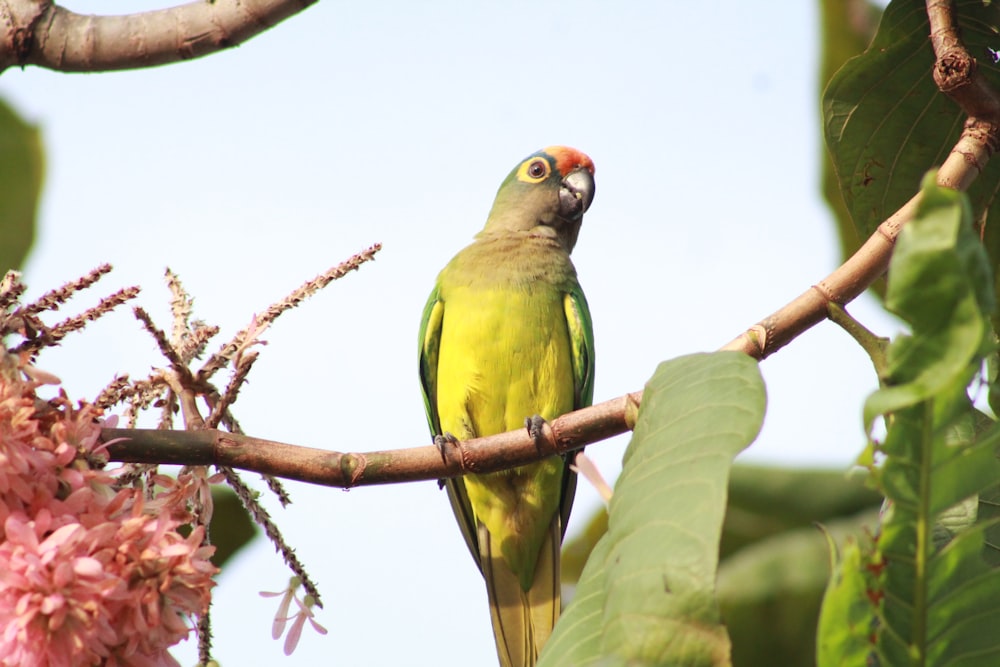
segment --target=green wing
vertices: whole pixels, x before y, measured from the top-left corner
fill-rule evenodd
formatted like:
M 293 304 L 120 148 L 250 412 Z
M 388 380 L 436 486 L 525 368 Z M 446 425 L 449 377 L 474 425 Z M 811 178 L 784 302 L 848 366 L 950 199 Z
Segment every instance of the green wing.
M 576 285 L 564 298 L 564 307 L 570 338 L 572 356 L 574 381 L 574 409 L 590 406 L 593 400 L 595 363 L 593 327 L 589 307 L 580 285 Z M 572 454 L 565 456 L 566 466 L 563 478 L 563 486 L 560 504 L 561 532 L 564 537 L 574 499 L 577 481 L 577 475 L 568 468 L 572 458 Z
M 438 357 L 445 304 L 440 298 L 440 287 L 435 286 L 424 308 L 419 334 L 419 373 L 427 420 L 433 435 L 442 435 L 439 416 L 437 412 L 437 377 Z M 464 485 L 460 479 L 443 479 L 443 483 L 448 489 L 448 496 L 464 538 L 476 564 L 481 570 L 476 522 Z
M 566 296 L 564 302 L 565 313 L 569 331 L 573 358 L 574 388 L 574 410 L 592 405 L 594 386 L 594 341 L 592 320 L 588 304 L 580 286 L 576 285 Z
M 427 420 L 432 434 L 436 435 L 441 434 L 440 422 L 436 407 L 438 354 L 444 310 L 444 304 L 439 295 L 440 290 L 437 284 L 429 297 L 423 311 L 419 334 L 419 373 Z

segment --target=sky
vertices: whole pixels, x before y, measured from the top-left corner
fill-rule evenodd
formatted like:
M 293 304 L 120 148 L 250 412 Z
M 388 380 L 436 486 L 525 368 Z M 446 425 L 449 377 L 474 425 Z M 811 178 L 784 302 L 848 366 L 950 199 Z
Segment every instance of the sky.
M 661 360 L 719 347 L 829 274 L 840 262 L 832 219 L 821 198 L 817 3 L 541 2 L 342 3 L 324 0 L 236 49 L 157 69 L 105 74 L 63 74 L 32 68 L 4 72 L 0 95 L 43 131 L 48 165 L 36 243 L 23 274 L 35 296 L 106 261 L 116 270 L 65 310 L 71 314 L 125 285 L 142 285 L 141 303 L 164 328 L 170 320 L 163 270 L 170 266 L 195 298 L 195 315 L 221 327 L 220 344 L 297 285 L 377 241 L 385 246 L 376 259 L 284 316 L 263 337 L 268 341 L 234 410 L 247 434 L 347 452 L 426 445 L 429 441 L 416 372 L 416 335 L 422 308 L 439 269 L 480 230 L 500 181 L 523 157 L 546 145 L 566 144 L 587 152 L 596 164 L 597 193 L 573 256 L 594 317 L 597 353 L 596 402 L 639 390 Z M 244 550 L 220 575 L 213 606 L 216 658 L 225 665 L 489 665 L 495 660 L 484 586 L 435 482 L 344 490 L 288 483 L 294 503 L 287 511 L 267 505 L 324 594 L 326 637 L 307 631 L 291 658 L 269 634 L 277 602 L 257 593 L 283 589 L 289 574 L 262 538 Z M 822 323 L 761 364 L 769 393 L 764 432 L 741 460 L 787 466 L 847 467 L 864 445 L 860 406 L 877 381 L 864 352 L 831 323 Z M 60 376 L 70 397 L 91 397 L 118 372 L 140 377 L 166 363 L 126 307 L 41 355 L 38 366 Z M 617 477 L 626 436 L 587 448 L 607 478 Z M 899 327 L 866 296 L 849 309 L 870 328 L 889 336 Z M 66 6 L 80 13 L 119 13 L 164 5 L 73 0 Z M 602 505 L 595 492 L 581 483 L 569 534 Z M 185 666 L 197 661 L 191 642 L 174 652 Z

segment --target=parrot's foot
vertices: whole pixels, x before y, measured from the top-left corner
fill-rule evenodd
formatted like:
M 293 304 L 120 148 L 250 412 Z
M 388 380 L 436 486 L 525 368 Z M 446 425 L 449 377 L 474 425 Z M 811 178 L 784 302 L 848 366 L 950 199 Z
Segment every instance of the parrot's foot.
M 433 443 L 440 453 L 443 461 L 446 465 L 449 463 L 449 454 L 456 450 L 459 450 L 459 441 L 452 433 L 446 432 L 441 435 L 434 435 Z
M 546 420 L 537 414 L 525 419 L 525 426 L 530 436 L 533 440 L 538 451 L 541 452 L 543 436 L 543 429 L 546 423 Z

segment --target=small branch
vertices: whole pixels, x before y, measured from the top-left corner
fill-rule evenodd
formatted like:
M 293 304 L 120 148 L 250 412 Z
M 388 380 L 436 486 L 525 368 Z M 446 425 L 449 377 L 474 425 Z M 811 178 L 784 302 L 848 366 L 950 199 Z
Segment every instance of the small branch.
M 68 282 L 61 286 L 48 292 L 32 303 L 24 307 L 19 314 L 23 316 L 35 315 L 46 310 L 57 310 L 59 306 L 69 300 L 75 293 L 91 286 L 112 270 L 112 266 L 106 263 L 97 267 L 78 279 Z
M 887 364 L 887 350 L 889 342 L 888 338 L 878 336 L 855 319 L 842 307 L 832 302 L 829 305 L 829 319 L 839 326 L 853 338 L 864 350 L 871 360 L 877 375 L 881 383 L 886 376 Z
M 68 334 L 83 328 L 87 323 L 98 319 L 123 303 L 136 297 L 140 288 L 133 286 L 121 290 L 103 299 L 95 306 L 74 317 L 69 318 L 50 328 L 45 328 L 40 335 L 27 339 L 10 351 L 14 353 L 28 352 L 33 355 L 43 348 L 56 345 Z
M 438 479 L 457 476 L 470 472 L 483 473 L 512 467 L 581 448 L 632 429 L 636 412 L 642 393 L 637 392 L 564 415 L 554 420 L 544 429 L 543 438 L 538 443 L 523 429 L 488 437 L 463 441 L 456 445 L 457 455 L 444 458 L 434 445 L 406 449 L 364 453 L 344 453 L 285 444 L 216 430 L 168 431 L 145 429 L 102 429 L 102 440 L 126 439 L 108 445 L 110 460 L 121 462 L 227 466 L 321 485 L 345 488 L 367 485 Z
M 296 554 L 294 549 L 284 540 L 283 536 L 265 508 L 259 503 L 256 495 L 250 488 L 246 486 L 233 469 L 227 466 L 218 466 L 219 471 L 225 476 L 227 483 L 240 499 L 244 507 L 251 515 L 256 523 L 262 527 L 266 535 L 281 555 L 286 564 L 293 573 L 300 578 L 303 586 L 307 592 L 313 596 L 318 606 L 323 607 L 317 587 Z M 210 433 L 210 431 L 200 431 L 197 433 Z
M 954 4 L 951 0 L 928 0 L 926 4 L 930 27 L 930 37 L 936 56 L 933 77 L 940 90 L 950 96 L 970 118 L 996 119 L 1000 114 L 1000 97 L 980 71 L 976 60 L 968 51 L 960 39 Z
M 171 295 L 170 307 L 173 318 L 171 329 L 170 344 L 176 350 L 185 362 L 190 361 L 181 351 L 184 342 L 191 332 L 190 320 L 194 302 L 184 288 L 178 276 L 168 268 L 165 271 L 165 280 Z
M 173 369 L 182 372 L 187 370 L 186 366 L 180 356 L 174 348 L 164 332 L 156 326 L 147 312 L 141 307 L 135 307 L 133 310 L 135 317 L 139 320 L 150 335 L 154 338 L 161 353 L 168 361 Z
M 141 68 L 193 59 L 238 45 L 311 5 L 316 0 L 201 0 L 166 9 L 116 16 L 92 16 L 77 14 L 46 0 L 0 0 L 0 73 L 10 66 L 34 65 L 64 72 L 94 72 Z
M 1000 96 L 988 83 L 959 39 L 953 4 L 947 0 L 927 0 L 931 39 L 936 56 L 934 79 L 940 90 L 956 101 L 969 116 L 962 134 L 938 172 L 937 182 L 940 186 L 965 191 L 977 177 L 1000 144 Z M 788 304 L 752 327 L 721 349 L 742 351 L 758 359 L 764 359 L 819 322 L 827 318 L 829 302 L 844 306 L 856 298 L 887 270 L 895 241 L 901 228 L 913 218 L 919 198 L 918 194 L 882 223 L 856 253 L 830 275 Z
M 27 288 L 20 280 L 20 273 L 10 269 L 0 280 L 0 313 L 4 312 L 11 306 L 15 304 Z
M 211 405 L 211 411 L 207 420 L 206 426 L 213 429 L 217 427 L 230 407 L 235 401 L 241 387 L 247 380 L 248 374 L 258 356 L 254 351 L 240 356 L 234 373 L 218 401 Z

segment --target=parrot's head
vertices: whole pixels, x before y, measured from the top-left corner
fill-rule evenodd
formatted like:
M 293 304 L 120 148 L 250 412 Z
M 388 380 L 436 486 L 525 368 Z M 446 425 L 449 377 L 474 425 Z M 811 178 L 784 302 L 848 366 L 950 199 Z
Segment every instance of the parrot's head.
M 528 232 L 552 238 L 560 242 L 569 254 L 575 245 L 584 214 L 592 203 L 595 191 L 594 166 L 590 158 L 576 149 L 560 146 L 552 146 L 534 153 L 520 163 L 501 184 L 483 233 Z

